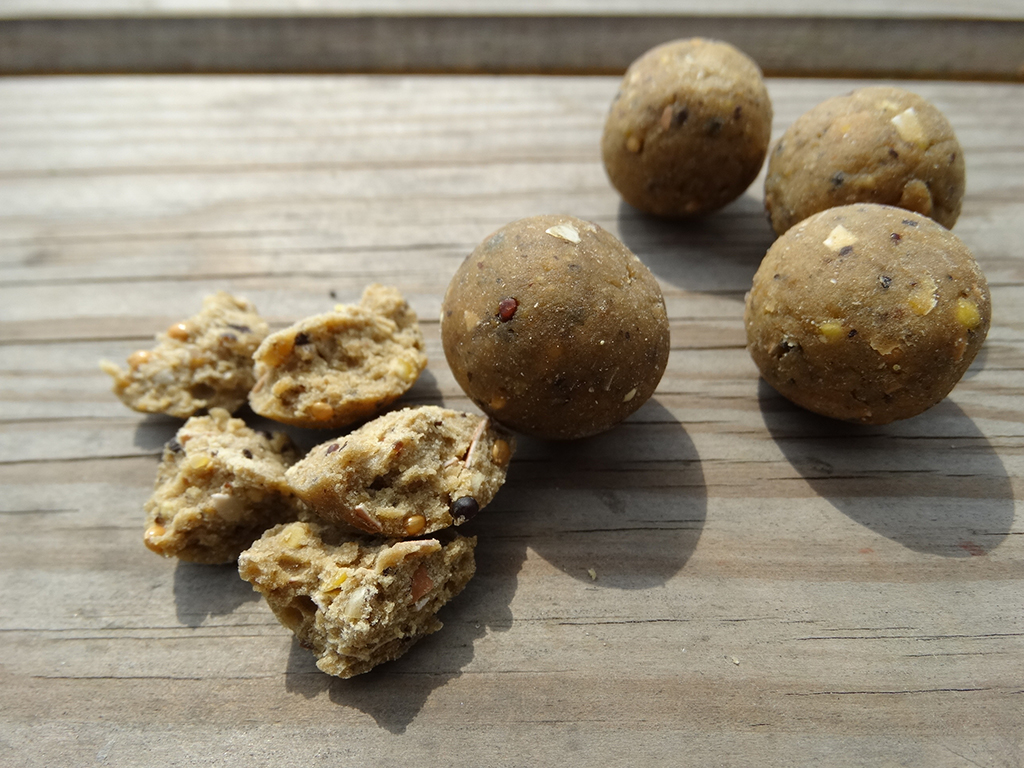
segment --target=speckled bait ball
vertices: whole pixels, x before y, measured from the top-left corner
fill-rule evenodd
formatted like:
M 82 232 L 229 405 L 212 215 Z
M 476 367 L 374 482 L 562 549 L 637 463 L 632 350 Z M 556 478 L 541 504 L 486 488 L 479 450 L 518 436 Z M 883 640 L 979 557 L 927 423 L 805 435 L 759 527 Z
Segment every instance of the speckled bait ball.
M 605 431 L 635 411 L 652 395 L 666 367 L 669 350 L 669 326 L 661 290 L 651 272 L 614 236 L 594 224 L 566 216 L 540 216 L 513 222 L 490 236 L 461 265 L 449 285 L 442 308 L 441 329 L 445 353 L 456 380 L 473 401 L 494 420 L 522 433 L 549 439 L 573 439 Z
M 865 201 L 896 206 L 930 217 L 950 229 L 959 217 L 965 186 L 965 168 L 962 150 L 947 119 L 937 108 L 916 94 L 894 87 L 866 87 L 826 101 L 801 116 L 779 140 L 770 155 L 765 185 L 765 203 L 773 229 L 780 234 L 811 214 L 837 206 Z
M 789 230 L 770 248 L 756 274 L 746 301 L 745 320 L 749 350 L 766 381 L 795 404 L 829 417 L 872 424 L 883 424 L 917 415 L 942 400 L 966 372 L 986 337 L 992 313 L 987 282 L 971 253 L 957 237 L 928 218 L 894 207 L 863 203 L 819 212 Z
M 770 140 L 772 106 L 759 69 L 751 59 L 729 44 L 697 38 L 666 43 L 650 50 L 630 65 L 608 115 L 602 140 L 603 161 L 611 182 L 629 204 L 646 212 L 667 216 L 695 216 L 719 209 L 743 193 L 761 170 Z

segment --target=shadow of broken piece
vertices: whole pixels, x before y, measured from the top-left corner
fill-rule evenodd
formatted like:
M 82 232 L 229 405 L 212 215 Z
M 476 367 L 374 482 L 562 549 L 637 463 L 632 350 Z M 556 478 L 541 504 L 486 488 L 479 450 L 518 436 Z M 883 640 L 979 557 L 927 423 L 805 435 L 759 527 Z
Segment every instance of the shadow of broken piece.
M 175 599 L 177 620 L 182 624 L 193 628 L 201 626 L 208 618 L 229 615 L 244 603 L 258 601 L 260 597 L 249 584 L 240 578 L 236 564 L 210 565 L 179 561 L 174 572 L 173 594 Z
M 913 418 L 883 426 L 860 425 L 829 419 L 804 410 L 787 401 L 762 380 L 759 384 L 760 407 L 767 428 L 790 464 L 822 498 L 856 522 L 910 549 L 948 557 L 967 557 L 987 554 L 1001 544 L 1009 534 L 1014 518 L 1014 499 L 1010 478 L 996 451 L 971 418 L 949 399 Z
M 138 448 L 148 453 L 161 454 L 164 446 L 176 433 L 184 423 L 184 420 L 161 414 L 147 414 L 143 416 L 141 414 L 133 437 L 133 445 Z
M 474 657 L 474 643 L 490 632 L 503 632 L 512 626 L 511 602 L 516 590 L 518 574 L 526 551 L 499 537 L 480 534 L 476 551 L 476 573 L 464 590 L 440 610 L 438 617 L 445 625 L 438 631 L 421 639 L 400 658 L 380 665 L 366 673 L 347 679 L 333 678 L 316 668 L 316 656 L 293 639 L 286 671 L 286 690 L 311 699 L 326 691 L 333 703 L 359 710 L 371 716 L 381 728 L 395 734 L 403 733 L 415 719 L 432 692 L 458 677 Z M 465 535 L 476 535 L 467 525 Z

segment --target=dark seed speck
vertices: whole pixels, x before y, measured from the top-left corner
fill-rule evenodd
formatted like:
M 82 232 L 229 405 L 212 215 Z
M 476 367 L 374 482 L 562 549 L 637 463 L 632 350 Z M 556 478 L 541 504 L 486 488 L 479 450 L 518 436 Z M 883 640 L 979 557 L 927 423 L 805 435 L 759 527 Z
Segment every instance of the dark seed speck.
M 308 334 L 304 332 L 299 332 L 295 337 L 294 344 L 299 346 L 309 344 L 311 340 Z
M 851 329 L 848 334 L 848 338 L 852 338 L 856 336 L 857 334 L 857 330 L 855 329 Z
M 890 239 L 894 244 L 898 244 L 902 240 L 902 236 L 898 233 L 894 232 L 890 234 Z
M 845 179 L 845 175 L 842 171 L 838 171 L 829 179 L 834 189 L 840 186 L 844 183 Z
M 239 332 L 244 333 L 251 333 L 251 328 L 245 325 L 227 324 L 227 327 L 231 328 Z
M 253 457 L 253 453 L 248 448 L 242 450 L 243 456 L 248 459 L 252 459 Z
M 879 281 L 883 289 L 887 289 L 891 286 L 892 278 L 885 275 L 879 276 Z
M 183 451 L 183 448 L 179 441 L 175 438 L 171 438 L 166 444 L 166 448 L 174 453 L 179 453 Z
M 852 254 L 854 250 L 853 246 L 848 245 L 840 249 L 839 254 L 841 256 L 846 256 Z
M 706 133 L 710 136 L 715 136 L 720 133 L 724 125 L 724 121 L 721 118 L 715 117 L 708 120 L 705 126 Z
M 326 454 L 328 455 L 340 449 L 339 443 L 333 443 L 328 446 L 326 450 Z
M 464 520 L 468 520 L 475 516 L 479 511 L 479 505 L 475 498 L 468 496 L 457 498 L 451 505 L 451 514 L 453 518 L 457 520 L 461 518 Z
M 917 227 L 918 223 L 916 221 L 905 219 L 903 219 L 902 222 L 903 224 L 908 226 Z

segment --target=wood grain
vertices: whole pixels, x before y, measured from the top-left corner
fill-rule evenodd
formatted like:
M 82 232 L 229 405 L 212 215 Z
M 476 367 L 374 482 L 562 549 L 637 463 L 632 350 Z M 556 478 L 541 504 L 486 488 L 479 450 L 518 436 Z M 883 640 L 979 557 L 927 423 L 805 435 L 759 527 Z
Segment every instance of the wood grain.
M 1015 766 L 1024 759 L 1024 529 L 1018 511 L 1024 466 L 1024 258 L 1019 247 L 1024 209 L 1024 106 L 1019 85 L 927 82 L 911 86 L 949 115 L 968 159 L 968 196 L 956 232 L 976 253 L 992 284 L 995 315 L 985 351 L 947 401 L 916 419 L 882 428 L 841 425 L 797 411 L 762 385 L 744 347 L 741 300 L 771 237 L 756 184 L 735 204 L 701 222 L 654 221 L 621 204 L 603 176 L 597 142 L 616 78 L 529 77 L 85 77 L 0 79 L 0 744 L 10 765 L 425 765 L 444 758 L 450 765 L 788 765 Z M 665 291 L 672 328 L 670 366 L 654 399 L 613 432 L 568 445 L 524 439 L 498 499 L 468 527 L 480 538 L 477 578 L 442 614 L 446 627 L 399 660 L 348 682 L 325 677 L 230 567 L 204 567 L 161 560 L 141 546 L 142 505 L 151 490 L 158 452 L 180 422 L 132 413 L 113 398 L 99 359 L 121 360 L 168 323 L 195 311 L 203 295 L 221 287 L 251 298 L 276 327 L 356 297 L 372 279 L 396 284 L 421 316 L 431 363 L 407 401 L 471 408 L 444 362 L 436 318 L 447 281 L 465 255 L 490 232 L 515 217 L 561 211 L 595 221 L 619 235 L 654 271 Z M 771 80 L 776 136 L 804 110 L 858 82 Z M 324 436 L 294 432 L 308 446 Z

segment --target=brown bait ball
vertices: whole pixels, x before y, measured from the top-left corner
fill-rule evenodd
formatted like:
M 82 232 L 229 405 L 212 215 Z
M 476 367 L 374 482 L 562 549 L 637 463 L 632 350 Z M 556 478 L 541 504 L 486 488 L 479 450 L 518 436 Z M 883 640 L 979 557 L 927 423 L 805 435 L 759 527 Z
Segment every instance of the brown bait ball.
M 965 189 L 965 167 L 962 149 L 948 120 L 935 106 L 914 93 L 890 86 L 871 86 L 827 100 L 798 118 L 775 145 L 769 158 L 765 187 L 765 205 L 773 228 L 778 235 L 812 214 L 832 207 L 863 202 L 898 206 L 929 217 L 951 229 L 959 216 Z
M 441 330 L 446 357 L 458 383 L 480 409 L 505 426 L 526 434 L 549 439 L 573 439 L 605 431 L 635 411 L 652 395 L 666 367 L 669 350 L 669 326 L 662 293 L 654 276 L 618 239 L 596 225 L 572 217 L 548 215 L 515 221 L 492 234 L 461 264 L 449 286 L 442 307 Z
M 629 204 L 648 213 L 667 216 L 696 216 L 718 209 L 738 197 L 750 186 L 763 165 L 770 139 L 772 116 L 771 102 L 759 68 L 748 56 L 727 43 L 696 38 L 665 43 L 648 51 L 630 65 L 610 109 L 602 138 L 602 156 L 611 183 Z
M 835 208 L 811 216 L 785 233 L 769 250 L 757 272 L 746 299 L 745 320 L 749 350 L 764 379 L 781 394 L 803 408 L 834 418 L 872 424 L 883 424 L 917 415 L 944 399 L 962 377 L 980 350 L 990 325 L 991 301 L 986 279 L 968 248 L 953 234 L 927 217 L 890 206 L 862 204 Z

